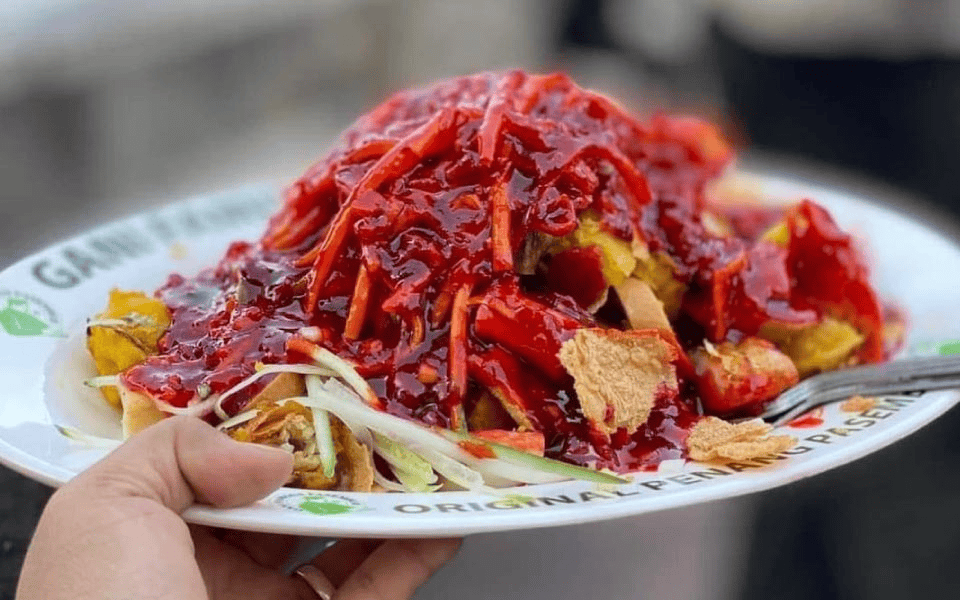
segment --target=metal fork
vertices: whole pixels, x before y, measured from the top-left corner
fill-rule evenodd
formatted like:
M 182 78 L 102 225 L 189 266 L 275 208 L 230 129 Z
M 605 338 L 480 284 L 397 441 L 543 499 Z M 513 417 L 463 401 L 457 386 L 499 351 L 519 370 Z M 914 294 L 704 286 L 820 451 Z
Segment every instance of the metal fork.
M 898 394 L 955 388 L 960 388 L 960 355 L 900 359 L 889 363 L 855 367 L 825 373 L 810 377 L 782 393 L 758 416 L 776 426 L 783 424 L 816 407 L 855 396 L 881 396 L 887 394 Z

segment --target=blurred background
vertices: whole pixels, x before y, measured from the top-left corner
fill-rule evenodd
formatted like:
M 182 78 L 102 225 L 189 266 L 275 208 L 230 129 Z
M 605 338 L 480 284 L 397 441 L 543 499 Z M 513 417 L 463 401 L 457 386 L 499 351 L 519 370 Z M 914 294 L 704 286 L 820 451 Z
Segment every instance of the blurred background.
M 258 180 L 291 180 L 315 160 L 353 118 L 397 88 L 478 70 L 520 66 L 537 71 L 563 69 L 584 85 L 604 90 L 640 112 L 661 108 L 702 114 L 722 124 L 750 167 L 794 173 L 861 192 L 912 213 L 957 238 L 955 216 L 960 210 L 960 4 L 959 0 L 539 0 L 352 0 L 217 0 L 126 2 L 119 0 L 0 0 L 0 268 L 51 242 L 105 220 L 188 195 Z M 642 542 L 630 564 L 648 584 L 645 595 L 658 598 L 859 598 L 952 597 L 960 586 L 960 477 L 960 418 L 956 410 L 916 436 L 870 458 L 809 481 L 750 498 L 651 516 L 630 526 Z M 48 491 L 0 468 L 0 599 L 12 597 L 21 558 Z M 444 597 L 439 582 L 421 591 L 421 598 Z M 473 547 L 506 543 L 494 537 Z

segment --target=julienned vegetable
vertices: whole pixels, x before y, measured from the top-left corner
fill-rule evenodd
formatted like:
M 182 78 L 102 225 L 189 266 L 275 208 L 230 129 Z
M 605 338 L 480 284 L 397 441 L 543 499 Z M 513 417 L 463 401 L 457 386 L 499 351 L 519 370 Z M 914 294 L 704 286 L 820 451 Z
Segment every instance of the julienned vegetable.
M 318 450 L 325 474 L 331 478 L 336 460 L 328 414 L 335 415 L 371 444 L 374 451 L 386 460 L 396 481 L 386 480 L 384 487 L 413 492 L 430 492 L 439 489 L 437 473 L 459 486 L 476 491 L 492 492 L 489 482 L 501 487 L 509 485 L 552 482 L 573 479 L 609 484 L 626 483 L 623 478 L 541 457 L 464 433 L 440 429 L 432 430 L 416 423 L 395 417 L 363 403 L 357 392 L 332 379 L 323 380 L 317 374 L 306 375 L 307 395 L 285 398 L 276 404 L 297 403 L 311 409 Z M 235 427 L 251 421 L 261 412 L 270 408 L 255 408 L 235 416 L 221 424 L 225 428 Z M 305 370 L 302 365 L 276 365 L 269 371 L 301 374 Z M 65 428 L 65 434 L 75 439 L 87 439 Z M 255 379 L 249 377 L 243 385 L 251 385 Z M 478 448 L 490 455 L 478 457 Z M 469 444 L 470 451 L 465 450 L 459 444 Z
M 189 279 L 174 274 L 153 298 L 116 291 L 106 312 L 91 321 L 89 347 L 103 376 L 93 382 L 117 393 L 128 432 L 170 414 L 191 414 L 209 419 L 238 439 L 281 446 L 295 454 L 294 484 L 312 488 L 434 490 L 438 486 L 474 489 L 575 477 L 603 483 L 617 480 L 606 471 L 625 473 L 690 456 L 724 456 L 718 445 L 737 444 L 736 451 L 776 452 L 793 442 L 756 424 L 744 429 L 704 415 L 741 416 L 753 413 L 782 389 L 819 370 L 884 360 L 898 342 L 889 336 L 899 319 L 878 302 L 859 249 L 822 208 L 808 199 L 791 206 L 737 205 L 714 185 L 734 156 L 716 128 L 696 119 L 658 115 L 640 122 L 606 97 L 580 88 L 564 76 L 516 72 L 478 74 L 395 95 L 346 130 L 339 145 L 290 187 L 258 243 L 234 243 L 219 264 Z
M 324 475 L 329 478 L 333 478 L 335 474 L 336 456 L 329 416 L 326 410 L 311 406 L 312 419 L 317 445 L 317 450 Z M 315 397 L 323 394 L 322 382 L 318 375 L 307 375 L 305 384 L 307 392 L 310 397 Z

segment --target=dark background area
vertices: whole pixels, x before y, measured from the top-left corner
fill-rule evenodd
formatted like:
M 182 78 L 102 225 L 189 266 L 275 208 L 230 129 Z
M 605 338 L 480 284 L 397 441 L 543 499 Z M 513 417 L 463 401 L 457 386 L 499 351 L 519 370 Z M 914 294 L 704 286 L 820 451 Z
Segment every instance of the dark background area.
M 720 121 L 756 162 L 873 193 L 879 200 L 922 215 L 952 236 L 960 213 L 960 60 L 950 44 L 931 34 L 900 52 L 877 52 L 871 44 L 830 43 L 780 44 L 742 32 L 736 11 L 692 1 L 442 2 L 278 2 L 268 10 L 245 1 L 200 3 L 177 18 L 171 9 L 141 14 L 104 2 L 38 2 L 35 13 L 0 1 L 0 261 L 1 267 L 50 242 L 108 218 L 137 211 L 158 202 L 252 180 L 293 178 L 350 119 L 393 88 L 456 73 L 507 66 L 567 70 L 584 84 L 610 91 L 641 111 L 655 107 L 696 112 Z M 755 599 L 953 597 L 960 586 L 960 528 L 960 411 L 955 410 L 917 434 L 867 458 L 812 479 L 753 497 L 738 513 L 751 537 L 746 552 L 730 551 L 728 568 L 739 574 L 737 586 L 702 590 L 701 597 Z M 0 467 L 0 600 L 13 597 L 19 564 L 49 489 Z M 923 10 L 947 9 L 956 3 L 927 0 Z M 702 540 L 722 556 L 722 540 Z M 923 27 L 902 17 L 903 27 Z

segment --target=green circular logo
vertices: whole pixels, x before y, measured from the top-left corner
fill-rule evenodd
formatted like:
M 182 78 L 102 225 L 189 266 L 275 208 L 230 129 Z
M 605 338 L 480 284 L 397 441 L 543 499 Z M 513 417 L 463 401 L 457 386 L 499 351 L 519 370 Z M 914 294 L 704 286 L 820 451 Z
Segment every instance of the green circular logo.
M 324 498 L 309 498 L 302 500 L 299 506 L 304 511 L 320 515 L 332 515 L 348 513 L 353 511 L 355 507 L 350 505 Z
M 56 312 L 41 299 L 35 296 L 6 290 L 0 290 L 0 329 L 9 335 L 20 337 L 49 336 L 60 337 L 64 335 Z
M 332 516 L 352 513 L 369 509 L 365 504 L 351 497 L 329 493 L 317 492 L 308 494 L 302 493 L 288 493 L 276 497 L 272 500 L 281 507 L 320 516 Z

